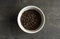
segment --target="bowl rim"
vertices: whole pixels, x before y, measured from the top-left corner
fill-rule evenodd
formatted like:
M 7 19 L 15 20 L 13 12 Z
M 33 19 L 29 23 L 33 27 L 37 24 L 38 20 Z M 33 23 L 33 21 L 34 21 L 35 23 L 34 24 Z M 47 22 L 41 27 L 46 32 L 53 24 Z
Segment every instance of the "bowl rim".
M 21 10 L 18 15 L 17 20 L 17 22 L 19 26 L 21 29 L 22 30 L 27 33 L 31 33 L 30 34 L 39 32 L 40 31 L 41 31 L 44 26 L 45 22 L 45 16 L 43 12 L 40 8 L 36 6 L 30 5 L 31 6 L 27 6 L 22 9 Z M 43 22 L 40 28 L 36 30 L 35 30 L 31 31 L 33 30 L 28 30 L 23 27 L 20 20 L 22 15 L 24 11 L 30 10 L 31 9 L 36 9 L 40 11 L 43 16 Z

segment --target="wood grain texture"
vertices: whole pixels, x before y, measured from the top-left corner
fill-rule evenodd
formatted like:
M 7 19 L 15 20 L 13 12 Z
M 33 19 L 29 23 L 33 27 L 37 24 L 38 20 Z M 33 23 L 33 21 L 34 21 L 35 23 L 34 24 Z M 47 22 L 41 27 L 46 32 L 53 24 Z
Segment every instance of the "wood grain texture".
M 0 39 L 60 39 L 60 0 L 0 0 Z M 39 32 L 35 34 L 29 34 L 25 33 L 18 27 L 17 23 L 16 19 L 17 21 L 17 16 L 19 12 L 23 7 L 28 6 L 29 5 L 33 5 L 37 6 L 42 9 L 46 17 L 46 22 L 44 27 L 43 30 L 42 30 Z

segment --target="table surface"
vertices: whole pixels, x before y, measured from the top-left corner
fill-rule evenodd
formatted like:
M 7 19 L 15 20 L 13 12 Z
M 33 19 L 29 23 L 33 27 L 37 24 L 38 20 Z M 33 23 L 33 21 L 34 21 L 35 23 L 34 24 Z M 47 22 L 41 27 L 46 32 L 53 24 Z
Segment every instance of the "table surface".
M 0 0 L 0 39 L 60 39 L 60 0 Z M 46 20 L 44 28 L 39 32 L 35 34 L 28 34 L 22 31 L 17 24 L 17 20 L 16 22 L 17 18 L 17 16 L 19 12 L 23 7 L 28 6 L 29 5 L 33 5 L 37 6 L 42 9 L 43 13 L 44 12 Z

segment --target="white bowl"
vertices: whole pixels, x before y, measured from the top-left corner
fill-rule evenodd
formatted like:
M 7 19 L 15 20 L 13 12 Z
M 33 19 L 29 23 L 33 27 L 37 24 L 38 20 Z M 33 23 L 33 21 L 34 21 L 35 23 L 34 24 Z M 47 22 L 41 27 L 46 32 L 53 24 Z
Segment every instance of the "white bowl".
M 45 20 L 45 16 L 42 10 L 36 6 L 27 6 L 25 7 L 20 11 L 18 15 L 17 20 L 19 26 L 23 31 L 27 33 L 31 33 L 31 34 L 39 32 L 41 29 L 42 31 L 43 26 L 44 28 Z M 38 11 L 41 15 L 42 16 L 42 20 L 41 25 L 38 26 L 41 26 L 37 28 L 39 29 L 33 30 L 29 30 L 25 29 L 21 23 L 21 19 L 20 21 L 22 15 L 24 12 L 25 11 L 30 10 L 31 9 Z

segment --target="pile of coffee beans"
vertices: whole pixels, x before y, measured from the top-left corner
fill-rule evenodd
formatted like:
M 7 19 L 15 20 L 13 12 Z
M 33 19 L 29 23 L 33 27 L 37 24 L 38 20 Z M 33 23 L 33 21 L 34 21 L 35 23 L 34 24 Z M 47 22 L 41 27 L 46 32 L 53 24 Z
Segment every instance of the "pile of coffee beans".
M 28 10 L 24 12 L 21 17 L 21 22 L 24 28 L 30 30 L 34 30 L 38 28 L 41 23 L 42 19 L 41 20 L 41 15 L 39 14 L 40 13 L 35 10 Z

